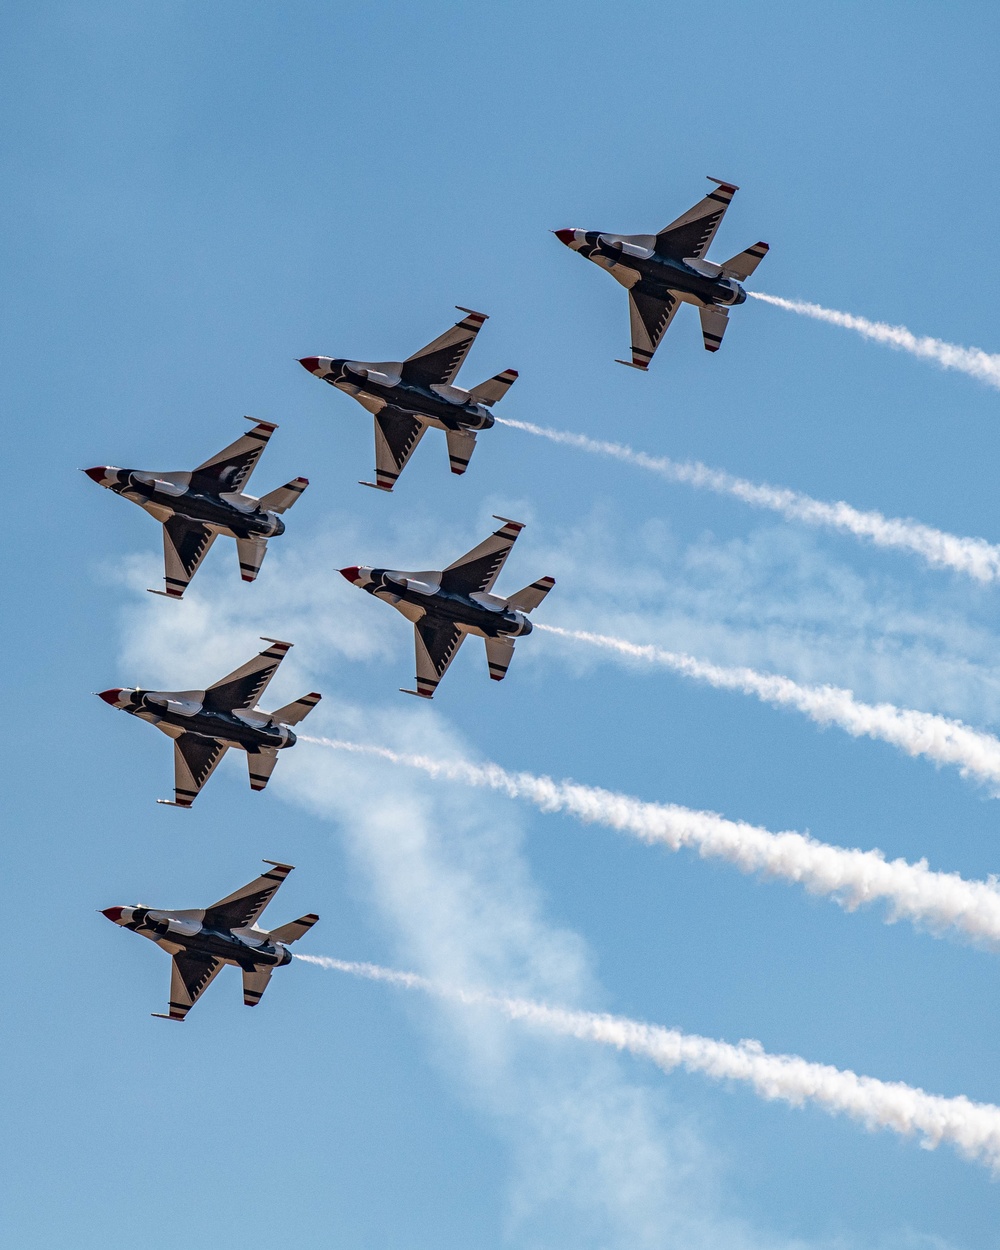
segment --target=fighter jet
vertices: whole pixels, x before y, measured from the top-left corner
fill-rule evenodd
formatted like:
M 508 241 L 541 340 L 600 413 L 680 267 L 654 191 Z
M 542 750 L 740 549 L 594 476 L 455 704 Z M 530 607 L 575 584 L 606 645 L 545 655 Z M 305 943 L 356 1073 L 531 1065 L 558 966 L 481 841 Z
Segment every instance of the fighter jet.
M 376 481 L 361 484 L 390 492 L 429 425 L 445 430 L 452 473 L 464 474 L 475 448 L 476 432 L 493 427 L 495 420 L 489 408 L 502 399 L 519 374 L 514 369 L 507 369 L 468 391 L 454 385 L 455 378 L 487 315 L 459 307 L 466 317 L 404 362 L 363 362 L 323 357 L 309 357 L 299 360 L 306 370 L 353 397 L 374 415 L 376 468 Z
M 101 466 L 83 470 L 93 481 L 134 502 L 163 523 L 166 590 L 152 592 L 179 600 L 219 533 L 235 538 L 242 579 L 251 583 L 256 577 L 267 551 L 267 538 L 284 533 L 285 526 L 279 515 L 294 505 L 309 482 L 300 477 L 258 499 L 242 492 L 276 425 L 257 421 L 250 431 L 190 472 L 152 472 Z
M 691 303 L 699 308 L 705 349 L 713 353 L 719 349 L 727 326 L 729 307 L 744 303 L 747 295 L 740 283 L 751 275 L 770 248 L 761 241 L 720 265 L 703 258 L 738 187 L 710 177 L 718 188 L 655 235 L 627 235 L 565 228 L 554 232 L 562 243 L 605 269 L 629 291 L 632 347 L 632 361 L 616 361 L 645 371 L 681 302 Z
M 156 802 L 188 809 L 228 749 L 234 746 L 247 752 L 251 790 L 264 790 L 277 762 L 279 750 L 295 745 L 296 736 L 290 727 L 305 719 L 322 697 L 313 692 L 271 713 L 262 712 L 256 705 L 292 643 L 263 638 L 272 645 L 206 690 L 170 692 L 114 688 L 99 692 L 99 697 L 111 706 L 147 721 L 174 739 L 175 799 Z
M 505 599 L 490 592 L 523 525 L 499 516 L 504 526 L 442 571 L 403 572 L 363 566 L 346 567 L 339 571 L 348 581 L 390 604 L 415 624 L 416 689 L 402 692 L 430 699 L 466 636 L 472 633 L 484 638 L 490 678 L 499 682 L 506 674 L 514 651 L 514 639 L 533 631 L 526 614 L 538 607 L 556 582 L 545 576 Z
M 292 955 L 287 946 L 301 938 L 320 918 L 313 912 L 269 932 L 257 927 L 258 920 L 293 866 L 266 860 L 272 869 L 204 910 L 155 910 L 140 906 L 109 907 L 101 913 L 113 922 L 152 940 L 173 957 L 168 1014 L 151 1013 L 157 1017 L 181 1022 L 226 962 L 242 969 L 245 1006 L 256 1006 L 265 991 L 273 969 L 291 963 Z

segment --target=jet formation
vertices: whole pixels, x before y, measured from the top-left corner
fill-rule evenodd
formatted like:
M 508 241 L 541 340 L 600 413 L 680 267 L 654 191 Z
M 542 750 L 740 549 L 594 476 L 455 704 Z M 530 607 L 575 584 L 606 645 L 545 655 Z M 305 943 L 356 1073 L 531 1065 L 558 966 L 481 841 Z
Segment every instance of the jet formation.
M 617 362 L 645 371 L 681 303 L 691 303 L 699 309 L 705 349 L 713 353 L 719 349 L 726 330 L 730 307 L 744 303 L 748 295 L 740 283 L 751 276 L 770 248 L 761 241 L 719 265 L 704 258 L 738 186 L 711 178 L 718 188 L 656 234 L 629 235 L 565 228 L 554 232 L 561 242 L 609 272 L 629 293 L 632 359 Z
M 533 631 L 527 614 L 540 605 L 555 583 L 552 577 L 543 577 L 505 599 L 490 592 L 522 528 L 522 523 L 496 516 L 504 525 L 481 543 L 441 571 L 406 572 L 363 566 L 346 567 L 339 571 L 349 582 L 390 604 L 414 624 L 416 656 L 416 689 L 402 692 L 430 699 L 466 637 L 472 633 L 484 639 L 490 679 L 503 680 L 513 656 L 514 640 Z
M 424 433 L 431 426 L 445 430 L 451 473 L 464 474 L 474 451 L 477 432 L 493 427 L 495 420 L 489 408 L 503 398 L 519 374 L 509 368 L 468 391 L 454 385 L 455 378 L 487 315 L 459 307 L 466 317 L 403 362 L 364 362 L 326 357 L 303 357 L 299 363 L 309 372 L 356 399 L 374 415 L 376 464 L 375 481 L 359 484 L 390 492 Z
M 371 362 L 307 355 L 298 362 L 310 373 L 356 399 L 374 417 L 375 481 L 361 484 L 390 493 L 426 430 L 444 430 L 452 474 L 466 473 L 480 433 L 497 423 L 492 411 L 519 375 L 508 368 L 467 391 L 456 384 L 457 375 L 488 316 L 460 306 L 461 320 L 404 361 Z M 190 471 L 161 472 L 103 466 L 83 470 L 93 481 L 151 513 L 163 526 L 165 589 L 151 592 L 179 601 L 218 535 L 234 538 L 243 582 L 256 580 L 270 539 L 285 532 L 283 517 L 310 483 L 301 476 L 258 498 L 246 493 L 247 483 L 277 425 L 255 420 L 251 430 Z M 629 235 L 571 229 L 554 231 L 561 242 L 603 268 L 629 291 L 633 359 L 619 362 L 645 371 L 681 303 L 698 307 L 706 350 L 717 351 L 723 339 L 730 308 L 747 301 L 743 285 L 769 250 L 761 241 L 720 265 L 705 258 L 737 186 L 712 178 L 717 188 L 657 234 Z M 498 515 L 502 527 L 444 569 L 412 572 L 355 565 L 339 570 L 349 582 L 394 607 L 414 625 L 417 687 L 403 692 L 431 700 L 466 636 L 483 637 L 490 679 L 502 681 L 511 663 L 516 639 L 532 633 L 530 617 L 556 583 L 545 575 L 505 598 L 493 588 L 523 525 Z M 294 728 L 320 703 L 315 691 L 268 714 L 257 705 L 292 644 L 265 637 L 266 649 L 204 690 L 165 691 L 113 688 L 99 693 L 104 702 L 152 724 L 174 740 L 174 798 L 157 802 L 189 809 L 229 748 L 246 752 L 252 791 L 265 789 L 281 751 L 296 744 Z M 319 919 L 314 913 L 268 932 L 256 923 L 292 866 L 267 859 L 271 870 L 206 909 L 178 911 L 116 906 L 103 910 L 108 919 L 155 942 L 173 957 L 168 1019 L 181 1021 L 226 962 L 242 969 L 245 1004 L 257 1005 L 274 969 L 292 961 L 289 947 Z
M 101 913 L 116 924 L 153 941 L 172 956 L 172 966 L 168 1013 L 151 1013 L 157 1017 L 183 1022 L 187 1013 L 226 963 L 242 969 L 244 1000 L 246 1006 L 257 1006 L 268 985 L 274 968 L 285 966 L 293 959 L 288 946 L 303 936 L 320 918 L 312 912 L 269 932 L 257 927 L 258 920 L 294 866 L 265 859 L 271 870 L 206 908 L 194 910 L 157 910 L 138 905 L 109 907 Z
M 280 515 L 293 506 L 309 483 L 300 476 L 258 499 L 242 492 L 273 432 L 279 427 L 271 423 L 256 421 L 252 429 L 192 471 L 160 472 L 101 466 L 83 470 L 96 483 L 139 505 L 163 524 L 165 591 L 151 591 L 179 600 L 219 534 L 235 538 L 242 580 L 250 583 L 256 578 L 267 551 L 267 539 L 284 533 L 285 525 Z
M 112 688 L 99 693 L 99 697 L 111 706 L 151 723 L 174 740 L 175 786 L 173 800 L 156 800 L 161 804 L 189 808 L 229 748 L 240 748 L 247 753 L 251 790 L 264 790 L 275 767 L 279 751 L 295 745 L 296 737 L 291 727 L 302 721 L 319 703 L 322 695 L 313 692 L 271 713 L 261 712 L 257 703 L 292 644 L 265 638 L 270 645 L 249 661 L 205 690 L 170 691 Z

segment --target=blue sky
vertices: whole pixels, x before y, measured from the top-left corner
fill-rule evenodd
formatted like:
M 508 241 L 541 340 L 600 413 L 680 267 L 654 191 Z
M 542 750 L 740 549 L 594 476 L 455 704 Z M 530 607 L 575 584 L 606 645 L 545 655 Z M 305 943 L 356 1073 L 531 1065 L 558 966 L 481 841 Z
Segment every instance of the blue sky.
M 704 353 L 694 312 L 682 309 L 647 376 L 614 364 L 629 346 L 625 294 L 547 233 L 562 226 L 658 230 L 704 193 L 706 173 L 741 184 L 711 254 L 722 259 L 763 238 L 772 250 L 750 285 L 993 350 L 997 336 L 995 5 L 714 5 L 320 5 L 13 4 L 2 59 L 3 224 L 7 695 L 5 1116 L 6 1240 L 22 1248 L 105 1246 L 109 1236 L 182 1237 L 187 1245 L 466 1247 L 982 1248 L 996 1246 L 997 1189 L 986 1170 L 954 1154 L 684 1075 L 299 964 L 280 972 L 258 1011 L 242 1008 L 236 973 L 227 970 L 180 1030 L 148 1017 L 166 1002 L 168 961 L 97 914 L 115 902 L 197 907 L 251 878 L 263 856 L 298 865 L 273 908 L 275 924 L 313 909 L 323 916 L 302 949 L 393 965 L 764 1046 L 941 1093 L 999 1103 L 995 956 L 682 854 L 672 855 L 514 802 L 301 743 L 265 795 L 250 794 L 242 760 L 227 759 L 190 814 L 154 806 L 173 780 L 167 741 L 90 696 L 111 685 L 202 686 L 251 654 L 261 633 L 297 644 L 273 688 L 275 706 L 313 687 L 325 693 L 315 731 L 499 763 L 724 814 L 983 878 L 997 870 L 997 799 L 954 771 L 648 667 L 632 667 L 539 632 L 521 642 L 507 681 L 490 684 L 479 644 L 466 645 L 431 708 L 396 693 L 413 678 L 407 623 L 335 575 L 347 563 L 439 568 L 486 534 L 495 511 L 527 522 L 499 587 L 558 578 L 538 620 L 651 642 L 997 728 L 996 589 L 501 427 L 483 436 L 467 476 L 449 476 L 442 438 L 430 432 L 391 498 L 355 485 L 373 469 L 370 418 L 295 363 L 311 353 L 377 360 L 405 356 L 449 326 L 456 303 L 491 314 L 461 375 L 469 386 L 509 366 L 521 375 L 498 414 L 570 430 L 992 540 L 996 526 L 997 394 L 982 384 L 753 301 L 735 311 L 722 352 Z M 157 526 L 75 471 L 99 462 L 182 470 L 236 438 L 245 413 L 280 424 L 253 481 L 262 492 L 301 472 L 312 481 L 253 587 L 240 584 L 230 543 L 219 542 L 181 605 L 144 594 L 160 574 Z

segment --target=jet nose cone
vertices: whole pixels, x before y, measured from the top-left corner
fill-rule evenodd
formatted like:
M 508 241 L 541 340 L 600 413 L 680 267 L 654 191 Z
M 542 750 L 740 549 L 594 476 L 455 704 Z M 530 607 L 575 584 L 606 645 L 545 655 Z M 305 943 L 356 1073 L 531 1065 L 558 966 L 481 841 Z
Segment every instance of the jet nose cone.
M 101 484 L 108 471 L 106 466 L 98 466 L 82 470 L 84 473 L 96 483 Z
M 561 229 L 553 232 L 555 235 L 564 245 L 569 246 L 574 242 L 575 232 L 573 229 Z
M 119 906 L 103 909 L 102 914 L 116 924 L 119 923 L 124 910 L 124 908 Z
M 302 358 L 298 361 L 305 369 L 311 373 L 316 373 L 319 369 L 319 358 L 315 357 L 308 357 L 306 358 Z
M 98 693 L 98 697 L 110 705 L 114 706 L 122 693 L 122 688 L 112 688 Z
M 350 566 L 338 570 L 344 578 L 353 584 L 358 581 L 360 572 L 359 566 Z

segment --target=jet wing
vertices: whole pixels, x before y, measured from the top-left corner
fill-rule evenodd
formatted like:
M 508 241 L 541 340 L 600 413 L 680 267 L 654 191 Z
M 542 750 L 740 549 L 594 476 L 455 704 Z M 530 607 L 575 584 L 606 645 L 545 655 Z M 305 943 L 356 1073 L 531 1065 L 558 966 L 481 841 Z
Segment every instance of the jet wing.
M 166 521 L 163 526 L 165 577 L 166 590 L 160 593 L 173 598 L 181 598 L 188 585 L 217 536 L 217 532 L 200 523 L 175 515 Z
M 256 968 L 252 971 L 243 970 L 243 980 L 244 1002 L 246 1006 L 255 1006 L 260 1000 L 269 983 L 273 967 L 269 965 L 260 968 Z
M 467 315 L 449 330 L 403 362 L 401 375 L 402 381 L 424 386 L 452 384 L 477 334 L 487 318 L 485 314 L 458 307 Z
M 263 693 L 292 644 L 265 638 L 271 645 L 252 659 L 214 684 L 205 693 L 204 708 L 214 711 L 230 711 L 254 707 Z
M 215 739 L 187 732 L 174 740 L 175 782 L 175 795 L 173 805 L 189 808 L 229 748 Z M 163 804 L 169 801 L 157 800 Z
M 718 187 L 656 235 L 655 251 L 661 255 L 668 255 L 678 259 L 701 258 L 707 250 L 738 187 L 719 180 L 710 178 Z
M 224 931 L 250 927 L 256 922 L 284 880 L 293 869 L 291 865 L 265 861 L 270 866 L 269 870 L 244 886 L 215 903 L 205 910 L 204 924 L 206 928 Z
M 173 957 L 169 1004 L 169 1019 L 183 1021 L 187 1013 L 225 964 L 222 959 L 209 957 L 183 952 Z
M 466 594 L 490 592 L 523 525 L 500 517 L 495 518 L 504 521 L 503 526 L 469 552 L 448 566 L 442 573 L 441 586 L 442 590 Z
M 451 622 L 425 619 L 415 625 L 416 675 L 416 690 L 407 692 L 426 698 L 431 698 L 466 636 L 464 632 Z
M 207 488 L 216 492 L 238 492 L 246 484 L 261 455 L 263 450 L 277 426 L 266 422 L 256 422 L 252 429 L 218 453 L 197 467 L 192 473 L 192 486 L 196 489 Z
M 388 491 L 392 489 L 411 455 L 428 427 L 424 423 L 396 407 L 386 406 L 374 417 L 376 465 L 376 482 L 364 484 Z
M 670 293 L 665 300 L 632 289 L 629 294 L 632 352 L 632 361 L 618 361 L 642 370 L 647 369 L 659 343 L 670 324 L 681 301 Z

